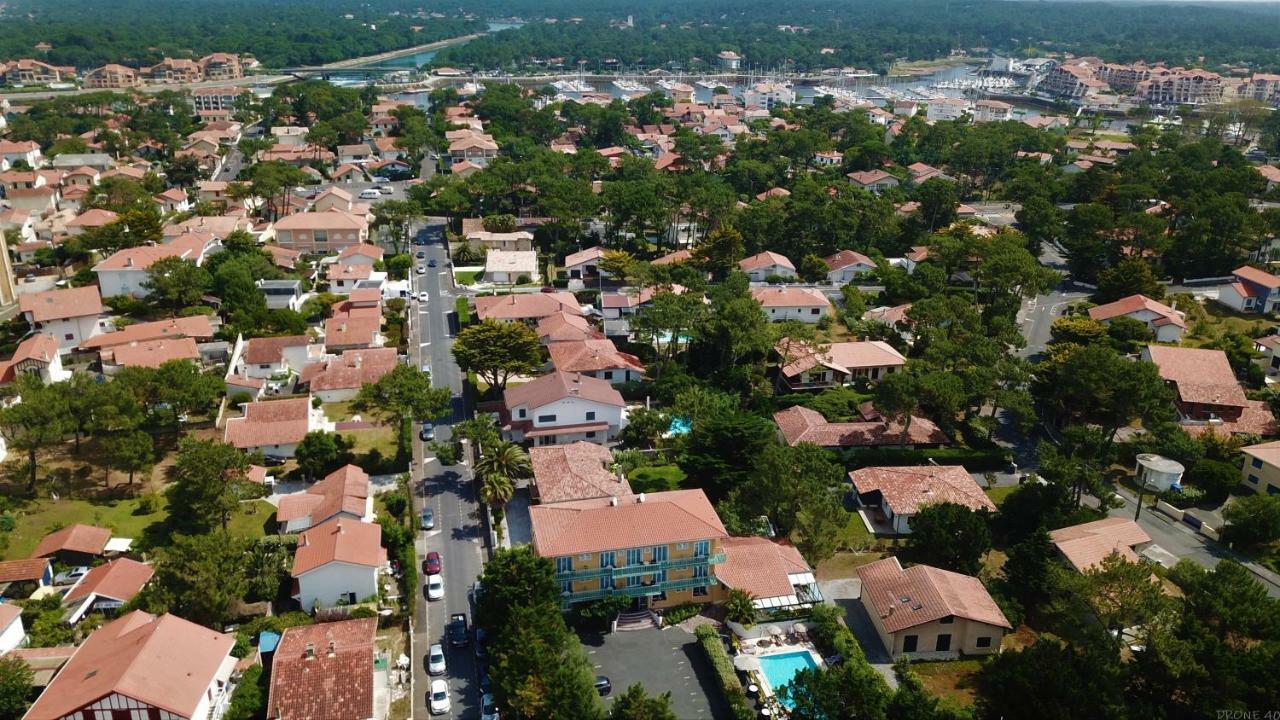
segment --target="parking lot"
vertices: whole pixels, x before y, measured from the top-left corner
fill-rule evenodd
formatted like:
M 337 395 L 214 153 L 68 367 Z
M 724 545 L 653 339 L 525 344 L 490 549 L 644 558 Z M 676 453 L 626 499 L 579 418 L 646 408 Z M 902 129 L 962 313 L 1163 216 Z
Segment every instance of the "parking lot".
M 671 693 L 673 713 L 683 720 L 730 718 L 711 668 L 694 635 L 675 626 L 662 630 L 648 630 L 582 635 L 582 641 L 596 673 L 610 678 L 613 690 L 605 700 L 607 704 L 634 683 L 641 683 L 649 694 Z

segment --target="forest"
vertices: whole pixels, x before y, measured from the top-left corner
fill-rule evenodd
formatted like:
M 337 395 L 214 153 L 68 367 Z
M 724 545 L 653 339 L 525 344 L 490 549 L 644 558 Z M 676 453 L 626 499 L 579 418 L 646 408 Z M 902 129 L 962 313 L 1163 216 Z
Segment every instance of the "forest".
M 317 64 L 424 44 L 483 30 L 484 22 L 451 16 L 446 18 L 412 17 L 413 8 L 406 2 L 402 8 L 387 2 L 364 4 L 335 0 L 298 1 L 226 0 L 210 3 L 191 0 L 69 0 L 54 2 L 20 0 L 0 5 L 0 58 L 12 59 L 36 56 L 52 63 L 86 69 L 113 62 L 136 67 L 153 64 L 165 57 L 199 57 L 212 52 L 250 53 L 268 67 Z M 33 46 L 40 41 L 53 47 L 41 56 L 34 53 Z
M 1280 51 L 1273 40 L 1280 29 L 1280 10 L 1263 4 L 1198 6 L 1189 4 L 1034 3 L 997 0 L 868 0 L 856 3 L 816 0 L 780 4 L 760 1 L 688 3 L 665 0 L 637 5 L 611 0 L 601 2 L 507 0 L 469 4 L 479 14 L 517 15 L 528 19 L 581 17 L 581 23 L 537 22 L 442 52 L 435 60 L 440 64 L 465 64 L 487 69 L 518 67 L 530 58 L 564 57 L 566 67 L 606 68 L 609 58 L 624 66 L 702 68 L 693 58 L 712 63 L 718 51 L 730 49 L 746 56 L 746 67 L 780 70 L 787 62 L 797 71 L 847 65 L 883 71 L 894 61 L 945 58 L 952 49 L 987 49 L 1010 54 L 1037 55 L 1052 51 L 1098 56 L 1115 61 L 1149 60 L 1190 66 L 1280 68 Z M 629 16 L 633 18 L 633 28 L 612 27 Z

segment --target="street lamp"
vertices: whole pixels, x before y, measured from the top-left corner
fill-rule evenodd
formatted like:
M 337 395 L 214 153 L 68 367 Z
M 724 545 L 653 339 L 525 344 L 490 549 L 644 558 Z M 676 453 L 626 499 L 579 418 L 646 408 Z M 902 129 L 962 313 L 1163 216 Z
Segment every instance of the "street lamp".
M 1142 504 L 1145 492 L 1149 485 L 1145 477 L 1145 473 L 1140 473 L 1139 490 L 1137 501 L 1137 507 L 1135 511 L 1134 519 L 1135 523 L 1139 519 L 1142 508 Z

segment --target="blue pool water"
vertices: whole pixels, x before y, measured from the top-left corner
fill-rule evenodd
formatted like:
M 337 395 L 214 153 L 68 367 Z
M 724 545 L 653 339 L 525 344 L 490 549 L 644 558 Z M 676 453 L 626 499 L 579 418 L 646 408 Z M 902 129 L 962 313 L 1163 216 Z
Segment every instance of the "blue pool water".
M 670 436 L 675 436 L 687 434 L 691 428 L 691 423 L 690 419 L 681 417 L 673 417 L 670 422 L 668 432 Z
M 774 693 L 778 694 L 779 688 L 791 681 L 795 674 L 804 669 L 814 669 L 818 667 L 811 653 L 807 651 L 798 651 L 764 656 L 759 658 L 763 673 Z M 785 701 L 783 706 L 792 707 L 791 702 Z

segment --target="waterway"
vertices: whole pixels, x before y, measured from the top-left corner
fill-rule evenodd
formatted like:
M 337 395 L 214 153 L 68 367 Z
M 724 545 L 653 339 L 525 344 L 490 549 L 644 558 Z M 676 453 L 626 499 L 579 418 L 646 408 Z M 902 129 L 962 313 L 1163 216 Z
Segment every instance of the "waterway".
M 430 62 L 440 50 L 434 49 L 375 63 L 382 66 L 389 66 L 402 67 L 408 69 L 416 69 Z M 513 29 L 521 27 L 522 23 L 500 22 L 490 22 L 487 26 L 486 31 L 491 34 L 504 30 Z

